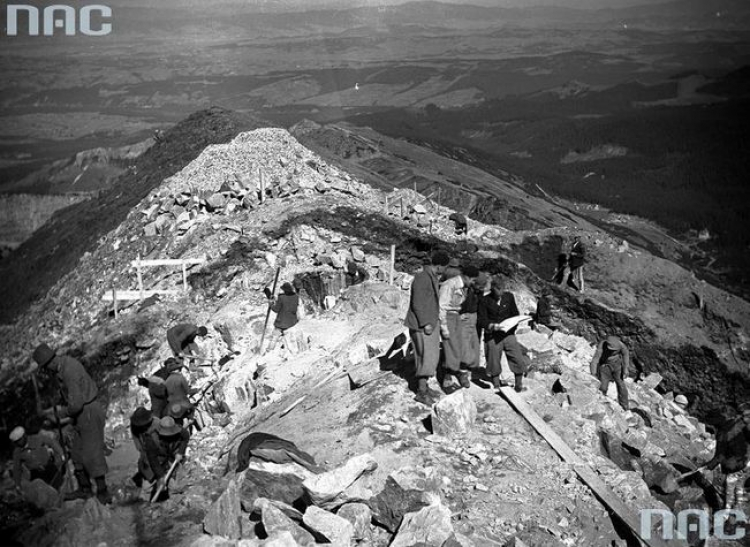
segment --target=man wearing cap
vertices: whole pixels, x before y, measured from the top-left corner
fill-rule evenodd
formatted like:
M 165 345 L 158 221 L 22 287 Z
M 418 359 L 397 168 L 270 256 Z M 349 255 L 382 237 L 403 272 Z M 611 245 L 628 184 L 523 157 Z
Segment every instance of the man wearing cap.
M 167 480 L 172 477 L 167 477 L 170 468 L 175 462 L 179 463 L 184 459 L 189 440 L 189 433 L 175 422 L 171 416 L 165 416 L 159 420 L 156 426 L 156 438 L 158 442 L 156 460 L 152 468 L 155 476 L 163 487 L 163 491 L 167 492 Z
M 209 333 L 205 326 L 197 326 L 191 323 L 180 323 L 167 330 L 167 341 L 174 355 L 178 356 L 182 354 L 195 355 L 199 354 L 199 349 L 195 341 L 196 337 L 204 337 Z
M 79 489 L 68 496 L 72 499 L 89 497 L 92 493 L 91 479 L 95 479 L 97 496 L 102 503 L 107 503 L 111 500 L 106 483 L 105 476 L 108 469 L 105 457 L 104 428 L 105 422 L 105 412 L 96 399 L 98 394 L 97 386 L 79 361 L 71 357 L 58 355 L 46 344 L 40 344 L 33 353 L 33 358 L 42 370 L 47 370 L 56 374 L 66 406 L 48 410 L 46 414 L 50 421 L 70 421 L 74 433 L 70 449 Z
M 175 403 L 170 406 L 168 415 L 172 417 L 179 426 L 185 428 L 190 434 L 190 428 L 189 423 L 191 420 L 194 413 L 194 407 L 190 402 L 186 401 Z
M 23 427 L 19 426 L 13 429 L 9 437 L 14 446 L 13 455 L 13 477 L 15 488 L 20 491 L 24 474 L 29 482 L 38 478 L 55 488 L 59 488 L 64 477 L 61 468 L 64 458 L 64 452 L 57 441 L 45 435 L 37 434 L 28 435 Z
M 132 480 L 138 488 L 142 487 L 144 479 L 152 483 L 156 479 L 153 469 L 158 456 L 158 443 L 156 439 L 156 424 L 152 413 L 143 407 L 138 407 L 130 418 L 130 428 L 134 444 L 139 453 L 139 458 L 137 463 L 138 469 Z
M 449 262 L 449 257 L 445 252 L 437 251 L 432 256 L 431 264 L 424 266 L 422 270 L 415 275 L 411 286 L 410 303 L 404 323 L 409 330 L 413 345 L 415 356 L 416 376 L 418 384 L 416 400 L 423 404 L 429 405 L 435 402 L 435 395 L 428 392 L 428 379 L 435 376 L 440 355 L 439 326 L 440 328 L 439 278 L 444 272 Z
M 616 336 L 609 336 L 598 344 L 596 351 L 590 365 L 590 372 L 600 380 L 600 391 L 606 396 L 610 382 L 614 382 L 617 388 L 618 402 L 624 410 L 629 410 L 628 391 L 624 380 L 627 378 L 630 365 L 630 354 L 626 345 Z
M 460 310 L 462 341 L 462 351 L 461 366 L 469 371 L 469 377 L 472 370 L 479 368 L 480 352 L 480 331 L 477 321 L 478 307 L 479 301 L 483 296 L 489 277 L 485 272 L 479 272 L 474 266 L 467 266 L 464 270 L 465 276 L 473 281 L 467 288 L 465 298 Z
M 501 323 L 507 319 L 520 315 L 513 294 L 504 290 L 504 283 L 500 277 L 496 276 L 491 281 L 491 292 L 480 300 L 478 306 L 478 324 L 484 329 L 485 353 L 487 364 L 487 373 L 490 377 L 494 388 L 499 389 L 502 384 L 500 377 L 502 371 L 501 358 L 504 351 L 509 367 L 514 374 L 515 382 L 515 391 L 519 392 L 527 390 L 522 384 L 524 375 L 527 371 L 529 366 L 528 359 L 515 336 L 516 326 L 506 330 L 501 329 Z
M 443 346 L 445 373 L 442 386 L 446 393 L 455 391 L 451 376 L 458 376 L 461 387 L 468 388 L 470 384 L 469 371 L 461 371 L 461 363 L 464 357 L 464 341 L 465 337 L 461 314 L 461 309 L 468 291 L 479 272 L 476 268 L 466 267 L 460 274 L 446 280 L 439 288 L 439 308 L 440 330 Z

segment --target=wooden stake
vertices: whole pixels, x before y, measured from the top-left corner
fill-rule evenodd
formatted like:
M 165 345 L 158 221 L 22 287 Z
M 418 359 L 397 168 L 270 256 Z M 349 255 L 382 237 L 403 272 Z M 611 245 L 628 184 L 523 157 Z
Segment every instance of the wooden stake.
M 386 215 L 389 215 L 389 202 L 388 195 L 386 195 L 385 198 L 385 207 Z
M 184 261 L 182 264 L 182 271 L 183 285 L 183 289 L 187 292 L 188 289 L 187 284 L 187 280 L 186 265 Z
M 138 285 L 138 289 L 140 293 L 140 300 L 143 300 L 144 296 L 143 294 L 144 290 L 142 275 L 141 264 L 141 257 L 139 253 L 136 265 Z
M 404 208 L 403 197 L 401 197 L 400 200 L 400 211 L 401 219 L 405 218 L 404 217 Z
M 417 186 L 416 179 L 413 184 L 413 188 L 415 193 L 417 193 Z
M 393 286 L 394 277 L 395 255 L 395 244 L 392 244 L 391 247 L 390 265 L 389 278 L 389 284 Z
M 259 167 L 260 185 L 260 203 L 264 203 L 266 190 L 265 185 L 265 176 L 262 170 Z
M 114 315 L 115 319 L 119 318 L 118 317 L 118 313 L 117 298 L 116 289 L 114 288 L 113 287 L 112 292 Z
M 437 199 L 437 210 L 440 208 L 441 204 L 441 188 L 442 187 L 438 186 Z

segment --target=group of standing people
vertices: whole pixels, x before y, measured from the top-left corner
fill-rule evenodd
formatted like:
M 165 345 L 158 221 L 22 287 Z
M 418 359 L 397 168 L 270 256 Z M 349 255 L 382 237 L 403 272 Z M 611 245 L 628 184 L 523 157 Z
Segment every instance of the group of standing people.
M 515 325 L 506 328 L 504 321 L 519 315 L 513 294 L 506 289 L 504 281 L 499 277 L 492 278 L 470 265 L 461 266 L 442 251 L 436 251 L 421 271 L 416 274 L 412 283 L 409 308 L 404 322 L 410 333 L 415 355 L 417 390 L 416 401 L 431 406 L 440 395 L 428 387 L 429 378 L 442 376 L 441 387 L 447 393 L 470 386 L 472 372 L 480 367 L 480 339 L 484 338 L 487 374 L 495 388 L 501 387 L 501 355 L 505 352 L 509 366 L 514 375 L 516 392 L 524 390 L 522 383 L 529 364 L 528 359 L 515 337 Z

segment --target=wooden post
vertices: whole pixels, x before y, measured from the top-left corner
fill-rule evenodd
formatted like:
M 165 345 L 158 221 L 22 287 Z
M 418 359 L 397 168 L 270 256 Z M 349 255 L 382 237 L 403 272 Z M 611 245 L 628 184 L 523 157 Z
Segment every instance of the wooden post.
M 395 256 L 395 244 L 392 244 L 391 247 L 390 268 L 389 275 L 389 285 L 393 285 L 394 278 Z
M 403 219 L 405 215 L 404 214 L 404 208 L 403 197 L 401 197 L 400 200 L 400 209 L 401 219 Z
M 188 288 L 187 287 L 187 280 L 186 263 L 182 261 L 182 272 L 183 286 L 183 290 L 187 292 Z
M 434 220 L 430 219 L 429 232 L 430 235 L 432 235 L 433 225 L 433 221 Z
M 437 201 L 437 210 L 440 208 L 441 204 L 441 188 L 442 187 L 438 186 Z
M 417 193 L 417 186 L 416 179 L 413 184 L 413 188 L 415 193 Z
M 259 167 L 260 185 L 260 203 L 264 203 L 265 197 L 266 188 L 265 187 L 265 176 L 263 171 Z
M 114 313 L 115 320 L 116 318 L 117 320 L 118 316 L 117 297 L 116 290 L 114 287 L 112 291 Z
M 141 257 L 139 253 L 136 264 L 137 276 L 138 285 L 138 289 L 140 293 L 140 300 L 143 300 L 144 296 L 143 294 L 144 290 L 142 275 L 141 266 Z

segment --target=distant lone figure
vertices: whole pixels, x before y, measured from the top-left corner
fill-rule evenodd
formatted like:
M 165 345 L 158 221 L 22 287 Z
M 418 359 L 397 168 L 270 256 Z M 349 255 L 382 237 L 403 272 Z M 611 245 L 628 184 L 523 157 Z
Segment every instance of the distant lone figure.
M 570 272 L 567 283 L 573 288 L 581 292 L 584 292 L 583 266 L 585 262 L 585 248 L 579 236 L 575 236 L 570 250 L 568 262 L 569 262 Z
M 195 337 L 205 337 L 208 333 L 207 327 L 203 326 L 199 327 L 190 323 L 181 323 L 170 328 L 167 332 L 167 340 L 171 349 L 176 357 L 182 354 L 197 355 L 199 349 L 195 341 Z
M 590 372 L 600 380 L 600 391 L 606 396 L 610 382 L 614 382 L 617 388 L 618 402 L 624 410 L 629 410 L 628 391 L 624 380 L 628 375 L 630 360 L 630 354 L 626 345 L 617 336 L 610 336 L 605 340 L 599 343 L 590 365 Z

